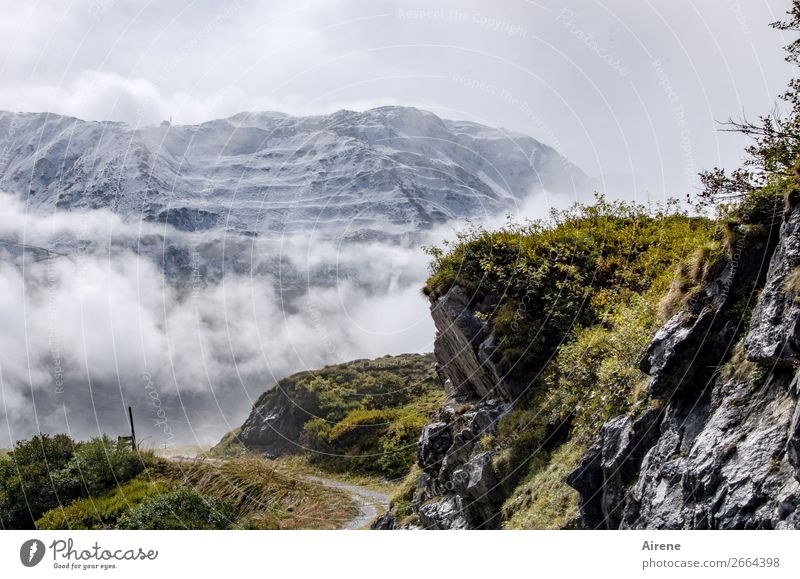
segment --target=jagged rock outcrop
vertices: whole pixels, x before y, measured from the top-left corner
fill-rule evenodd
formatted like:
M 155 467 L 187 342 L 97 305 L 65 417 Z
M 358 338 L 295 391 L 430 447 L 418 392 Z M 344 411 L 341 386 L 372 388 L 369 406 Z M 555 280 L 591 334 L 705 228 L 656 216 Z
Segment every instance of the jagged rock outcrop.
M 800 491 L 795 469 L 789 463 L 786 446 L 788 429 L 796 403 L 796 397 L 788 387 L 788 377 L 775 375 L 755 391 L 748 381 L 718 381 L 709 397 L 691 406 L 684 404 L 669 405 L 662 421 L 660 436 L 643 461 L 638 479 L 628 494 L 621 528 L 754 529 L 795 528 L 800 524 L 800 514 L 797 510 Z
M 499 419 L 510 410 L 516 388 L 507 380 L 503 362 L 496 356 L 494 336 L 479 314 L 491 306 L 491 295 L 475 305 L 462 287 L 455 286 L 432 304 L 432 314 L 437 330 L 435 353 L 439 372 L 447 397 L 434 421 L 426 425 L 418 442 L 417 459 L 423 473 L 418 482 L 412 505 L 423 529 L 459 529 L 494 528 L 499 525 L 498 511 L 503 498 L 492 464 L 494 450 L 485 450 L 480 439 L 495 433 Z M 389 516 L 380 519 L 375 528 L 394 528 L 394 519 Z
M 800 470 L 798 462 L 800 417 L 796 373 L 797 307 L 786 280 L 800 258 L 797 233 L 800 222 L 800 209 L 792 208 L 786 216 L 775 244 L 775 228 L 765 234 L 740 237 L 723 272 L 696 295 L 686 311 L 671 318 L 656 335 L 640 366 L 651 378 L 648 391 L 657 402 L 656 408 L 638 419 L 622 416 L 608 422 L 567 482 L 580 492 L 580 523 L 584 528 L 675 529 L 775 529 L 800 527 Z M 743 328 L 742 313 L 762 288 L 748 328 Z M 746 359 L 731 360 L 731 352 L 743 333 Z M 726 363 L 740 365 L 724 373 L 717 370 Z
M 584 523 L 589 522 L 595 523 L 594 528 L 617 528 L 622 518 L 622 509 L 626 489 L 638 474 L 638 467 L 646 451 L 658 436 L 657 422 L 658 412 L 652 409 L 637 419 L 627 416 L 620 416 L 604 425 L 598 439 L 585 454 L 579 466 L 567 479 L 568 484 L 580 492 L 583 498 L 581 512 Z
M 434 355 L 446 380 L 445 385 L 449 397 L 455 399 L 468 399 L 501 396 L 508 400 L 513 400 L 514 396 L 509 383 L 504 377 L 507 371 L 495 355 L 495 340 L 487 324 L 477 316 L 476 312 L 486 311 L 491 305 L 494 296 L 489 295 L 476 305 L 471 307 L 471 299 L 463 288 L 455 286 L 432 305 L 431 312 L 437 332 L 434 348 Z

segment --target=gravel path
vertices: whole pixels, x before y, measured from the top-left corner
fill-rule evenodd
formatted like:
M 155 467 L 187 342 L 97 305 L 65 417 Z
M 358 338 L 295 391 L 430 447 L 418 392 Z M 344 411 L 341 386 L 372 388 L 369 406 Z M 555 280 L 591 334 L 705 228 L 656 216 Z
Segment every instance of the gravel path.
M 315 476 L 307 476 L 305 480 L 333 489 L 343 491 L 351 495 L 359 508 L 359 513 L 352 519 L 344 524 L 340 529 L 349 530 L 366 528 L 372 521 L 389 508 L 389 496 L 384 493 L 360 486 Z

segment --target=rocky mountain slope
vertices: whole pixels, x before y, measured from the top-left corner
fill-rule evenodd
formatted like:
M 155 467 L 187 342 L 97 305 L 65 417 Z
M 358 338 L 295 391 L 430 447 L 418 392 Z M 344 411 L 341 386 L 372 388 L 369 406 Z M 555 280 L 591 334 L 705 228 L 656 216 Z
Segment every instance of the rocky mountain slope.
M 597 350 L 597 342 L 582 350 L 565 377 L 572 383 L 563 389 L 564 368 L 558 364 L 588 332 L 616 332 L 614 318 L 607 315 L 597 330 L 571 328 L 554 352 L 540 360 L 533 372 L 516 373 L 506 354 L 506 331 L 495 312 L 506 298 L 475 290 L 464 277 L 444 293 L 433 291 L 431 307 L 437 330 L 435 357 L 445 385 L 446 399 L 433 421 L 426 425 L 418 443 L 417 456 L 422 473 L 407 489 L 413 515 L 400 517 L 397 506 L 374 524 L 376 529 L 409 528 L 454 529 L 543 526 L 596 529 L 791 529 L 800 527 L 800 409 L 797 382 L 800 275 L 800 206 L 788 204 L 784 214 L 772 197 L 761 202 L 760 209 L 732 224 L 719 242 L 701 242 L 680 267 L 698 270 L 696 284 L 671 285 L 659 307 L 673 303 L 673 310 L 630 366 L 613 369 L 609 384 L 621 383 L 628 373 L 634 377 L 632 395 L 613 407 L 624 411 L 616 416 L 605 405 L 613 391 L 591 388 L 604 374 L 585 375 L 582 365 L 594 357 L 601 370 L 610 366 L 620 346 Z M 608 419 L 593 426 L 584 417 L 588 407 Z M 511 470 L 506 463 L 509 448 L 519 455 Z M 553 413 L 565 399 L 570 409 L 565 413 Z M 473 240 L 471 258 L 461 268 L 470 269 L 477 241 Z M 569 399 L 569 388 L 578 388 L 578 397 Z M 607 400 L 597 406 L 598 394 Z
M 329 115 L 298 117 L 277 113 L 244 113 L 194 126 L 170 125 L 135 127 L 116 122 L 91 122 L 50 114 L 0 112 L 0 189 L 25 197 L 28 208 L 40 212 L 106 207 L 130 220 L 164 221 L 183 231 L 227 230 L 232 233 L 271 235 L 315 230 L 352 239 L 377 238 L 414 233 L 453 218 L 501 214 L 535 191 L 570 192 L 588 181 L 583 173 L 553 149 L 529 137 L 469 122 L 444 120 L 431 113 L 408 107 L 383 107 L 363 112 L 341 111 Z

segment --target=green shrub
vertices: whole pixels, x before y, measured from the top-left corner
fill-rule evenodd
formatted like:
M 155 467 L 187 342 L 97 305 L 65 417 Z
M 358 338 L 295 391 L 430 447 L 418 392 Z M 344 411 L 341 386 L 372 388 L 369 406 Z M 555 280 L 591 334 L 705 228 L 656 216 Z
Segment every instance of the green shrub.
M 33 529 L 35 521 L 46 511 L 58 505 L 71 501 L 74 497 L 60 488 L 55 475 L 62 469 L 73 456 L 75 445 L 74 441 L 66 435 L 39 435 L 27 441 L 20 441 L 8 455 L 0 459 L 0 525 L 6 529 Z
M 796 187 L 796 177 L 790 176 L 777 175 L 762 188 L 753 189 L 743 196 L 730 203 L 726 204 L 721 207 L 722 218 L 728 222 L 730 228 L 740 224 L 761 224 L 767 226 L 780 222 L 782 217 L 787 193 Z
M 421 434 L 423 428 L 428 419 L 427 414 L 420 412 L 415 406 L 409 406 L 400 411 L 378 439 L 377 443 L 380 454 L 376 462 L 378 472 L 385 477 L 392 479 L 403 477 L 415 462 L 416 458 L 416 444 Z
M 60 488 L 67 489 L 70 496 L 95 496 L 133 478 L 143 471 L 149 457 L 148 453 L 135 453 L 127 443 L 113 440 L 104 435 L 77 445 L 74 455 L 65 466 L 63 470 L 56 475 Z
M 147 497 L 139 504 L 121 516 L 118 521 L 118 529 L 149 529 L 156 530 L 179 529 L 205 530 L 230 528 L 235 520 L 233 509 L 227 501 L 212 498 L 205 496 L 190 488 L 185 487 L 173 492 Z
M 126 444 L 113 441 L 105 436 L 78 443 L 65 435 L 40 435 L 28 441 L 20 441 L 9 455 L 0 459 L 0 521 L 5 528 L 34 529 L 34 522 L 46 512 L 57 507 L 65 506 L 77 499 L 96 496 L 133 478 L 149 467 L 156 470 L 163 470 L 162 461 L 149 452 L 134 452 Z
M 657 314 L 656 296 L 652 295 L 631 296 L 630 301 L 611 312 L 602 323 L 591 327 L 578 329 L 575 334 L 575 339 L 565 344 L 559 349 L 555 362 L 555 381 L 551 385 L 549 401 L 555 412 L 554 420 L 571 418 L 573 428 L 582 435 L 593 436 L 601 425 L 615 416 L 628 412 L 641 400 L 648 377 L 636 367 L 661 322 Z
M 116 489 L 95 498 L 88 498 L 77 500 L 66 506 L 54 508 L 44 514 L 36 523 L 38 529 L 69 529 L 74 530 L 114 528 L 118 519 L 125 513 L 140 503 L 146 498 L 165 493 L 170 490 L 170 486 L 165 482 L 151 482 L 139 479 L 134 479 Z

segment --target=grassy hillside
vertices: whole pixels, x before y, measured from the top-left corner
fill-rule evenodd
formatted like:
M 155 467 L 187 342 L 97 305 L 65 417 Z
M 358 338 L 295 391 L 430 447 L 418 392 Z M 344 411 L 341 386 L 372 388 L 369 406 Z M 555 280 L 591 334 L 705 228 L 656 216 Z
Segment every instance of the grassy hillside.
M 280 381 L 261 396 L 254 406 L 255 420 L 259 420 L 259 409 L 272 409 L 280 406 L 290 416 L 301 433 L 293 450 L 306 456 L 314 465 L 337 471 L 378 476 L 392 479 L 405 476 L 415 459 L 415 446 L 423 425 L 443 400 L 443 391 L 434 371 L 435 362 L 432 355 L 407 354 L 398 356 L 387 356 L 373 360 L 359 360 L 295 374 Z M 244 451 L 238 431 L 226 435 L 211 452 L 211 456 L 232 456 Z M 270 413 L 264 410 L 261 415 Z
M 494 467 L 504 480 L 507 499 L 503 509 L 505 526 L 515 528 L 558 528 L 567 525 L 576 511 L 577 495 L 564 481 L 602 424 L 616 415 L 643 411 L 650 403 L 645 392 L 646 377 L 636 365 L 658 327 L 687 301 L 699 285 L 719 271 L 727 258 L 727 246 L 742 222 L 720 223 L 689 215 L 672 206 L 655 211 L 621 202 L 609 203 L 600 197 L 595 204 L 554 213 L 550 221 L 511 226 L 497 231 L 469 230 L 454 244 L 441 249 L 428 249 L 435 261 L 425 291 L 434 300 L 456 285 L 464 287 L 481 309 L 496 338 L 503 363 L 511 369 L 510 376 L 526 393 L 502 420 L 496 435 L 480 442 L 488 449 L 495 449 Z

